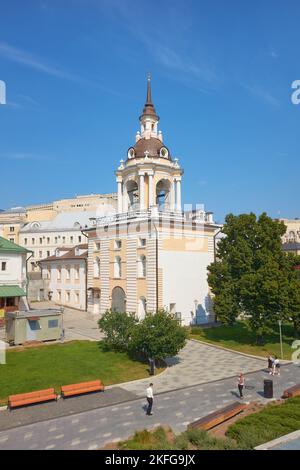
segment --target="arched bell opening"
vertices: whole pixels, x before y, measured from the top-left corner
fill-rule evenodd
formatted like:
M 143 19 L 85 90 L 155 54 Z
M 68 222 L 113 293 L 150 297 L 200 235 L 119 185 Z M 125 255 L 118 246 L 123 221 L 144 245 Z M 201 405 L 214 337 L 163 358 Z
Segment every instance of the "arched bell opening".
M 126 187 L 128 198 L 128 211 L 132 211 L 140 209 L 139 208 L 139 191 L 137 182 L 133 180 L 127 182 Z
M 156 188 L 156 206 L 157 204 L 159 210 L 162 211 L 170 209 L 170 200 L 171 184 L 169 180 L 165 179 L 162 179 L 157 183 Z

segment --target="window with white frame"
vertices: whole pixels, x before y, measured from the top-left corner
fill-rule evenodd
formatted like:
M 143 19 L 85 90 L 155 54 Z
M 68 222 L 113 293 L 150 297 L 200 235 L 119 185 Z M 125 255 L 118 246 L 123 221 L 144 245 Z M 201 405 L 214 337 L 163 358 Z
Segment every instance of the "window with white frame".
M 121 268 L 121 258 L 118 256 L 115 257 L 114 268 L 114 277 L 117 278 L 121 278 L 122 271 Z
M 146 247 L 146 238 L 140 238 L 139 241 L 139 246 L 142 247 Z
M 6 271 L 7 267 L 7 262 L 6 261 L 2 261 L 1 264 L 1 271 Z
M 66 279 L 69 280 L 70 280 L 70 276 L 71 278 L 70 273 L 70 268 L 66 267 Z

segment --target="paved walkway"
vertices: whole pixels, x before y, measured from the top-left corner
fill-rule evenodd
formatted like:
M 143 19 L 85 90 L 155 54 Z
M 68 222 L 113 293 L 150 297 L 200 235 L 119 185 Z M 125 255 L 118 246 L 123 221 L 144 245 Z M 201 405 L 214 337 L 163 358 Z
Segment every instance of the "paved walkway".
M 185 431 L 187 424 L 237 400 L 236 379 L 231 378 L 165 393 L 156 394 L 154 402 L 154 415 L 150 417 L 145 416 L 145 399 L 138 399 L 124 403 L 42 422 L 0 432 L 0 450 L 9 449 L 97 449 L 102 448 L 106 443 L 126 438 L 133 434 L 135 430 L 150 429 L 159 425 L 170 425 L 176 433 Z M 263 397 L 263 380 L 270 377 L 266 371 L 260 371 L 246 375 L 245 401 L 259 401 L 268 402 Z M 279 398 L 285 388 L 300 382 L 300 367 L 293 364 L 281 366 L 281 377 L 274 377 L 274 397 Z
M 246 373 L 262 369 L 266 366 L 266 360 L 242 355 L 237 353 L 224 350 L 203 344 L 197 341 L 188 341 L 187 344 L 175 358 L 170 358 L 167 362 L 169 367 L 161 374 L 157 376 L 137 381 L 129 382 L 119 385 L 126 390 L 131 392 L 139 396 L 144 396 L 145 389 L 148 385 L 150 380 L 154 383 L 156 392 L 159 393 L 194 385 L 214 381 L 233 376 L 237 376 L 241 372 Z

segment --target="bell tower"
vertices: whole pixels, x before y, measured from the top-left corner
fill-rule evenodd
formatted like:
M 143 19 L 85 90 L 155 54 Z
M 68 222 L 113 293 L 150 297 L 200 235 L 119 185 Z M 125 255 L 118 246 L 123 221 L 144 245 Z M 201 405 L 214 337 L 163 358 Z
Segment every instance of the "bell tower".
M 162 134 L 158 129 L 159 116 L 157 115 L 151 96 L 151 78 L 148 74 L 147 81 L 147 90 L 146 101 L 141 116 L 139 117 L 140 125 L 140 131 L 137 132 L 135 145 L 129 148 L 127 152 L 127 157 L 125 161 L 122 159 L 116 173 L 116 179 L 118 187 L 118 213 L 137 212 L 148 210 L 156 209 L 160 212 L 181 212 L 181 179 L 183 172 L 178 162 L 178 158 L 172 158 L 169 149 L 164 145 Z

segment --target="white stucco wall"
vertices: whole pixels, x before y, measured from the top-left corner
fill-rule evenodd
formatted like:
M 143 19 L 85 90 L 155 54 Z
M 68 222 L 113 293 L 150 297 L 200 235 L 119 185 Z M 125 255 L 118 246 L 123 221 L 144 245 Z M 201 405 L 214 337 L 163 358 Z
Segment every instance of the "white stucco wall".
M 58 304 L 67 306 L 82 310 L 86 310 L 86 271 L 85 262 L 82 260 L 71 260 L 68 262 L 61 262 L 57 261 L 52 263 L 47 263 L 48 267 L 51 271 L 51 274 L 48 291 L 52 291 L 52 300 Z M 75 266 L 79 266 L 79 279 L 75 280 Z M 70 266 L 70 279 L 67 279 L 65 265 Z M 70 294 L 70 302 L 67 302 L 66 297 L 67 290 Z M 61 280 L 58 279 L 58 269 L 61 268 Z M 77 303 L 75 299 L 75 294 L 79 293 L 79 302 Z M 61 291 L 61 300 L 58 299 L 58 291 Z M 45 275 L 46 268 L 43 268 L 43 278 Z
M 207 309 L 209 303 L 207 277 L 207 267 L 213 260 L 213 253 L 194 252 L 166 251 L 162 250 L 159 254 L 159 265 L 163 270 L 163 303 L 165 308 L 169 309 L 172 302 L 176 304 L 175 312 L 181 312 L 182 324 L 189 325 L 195 322 L 195 300 L 197 300 L 197 314 L 198 322 L 206 323 L 209 312 L 208 313 Z M 191 313 L 193 311 L 194 318 Z

